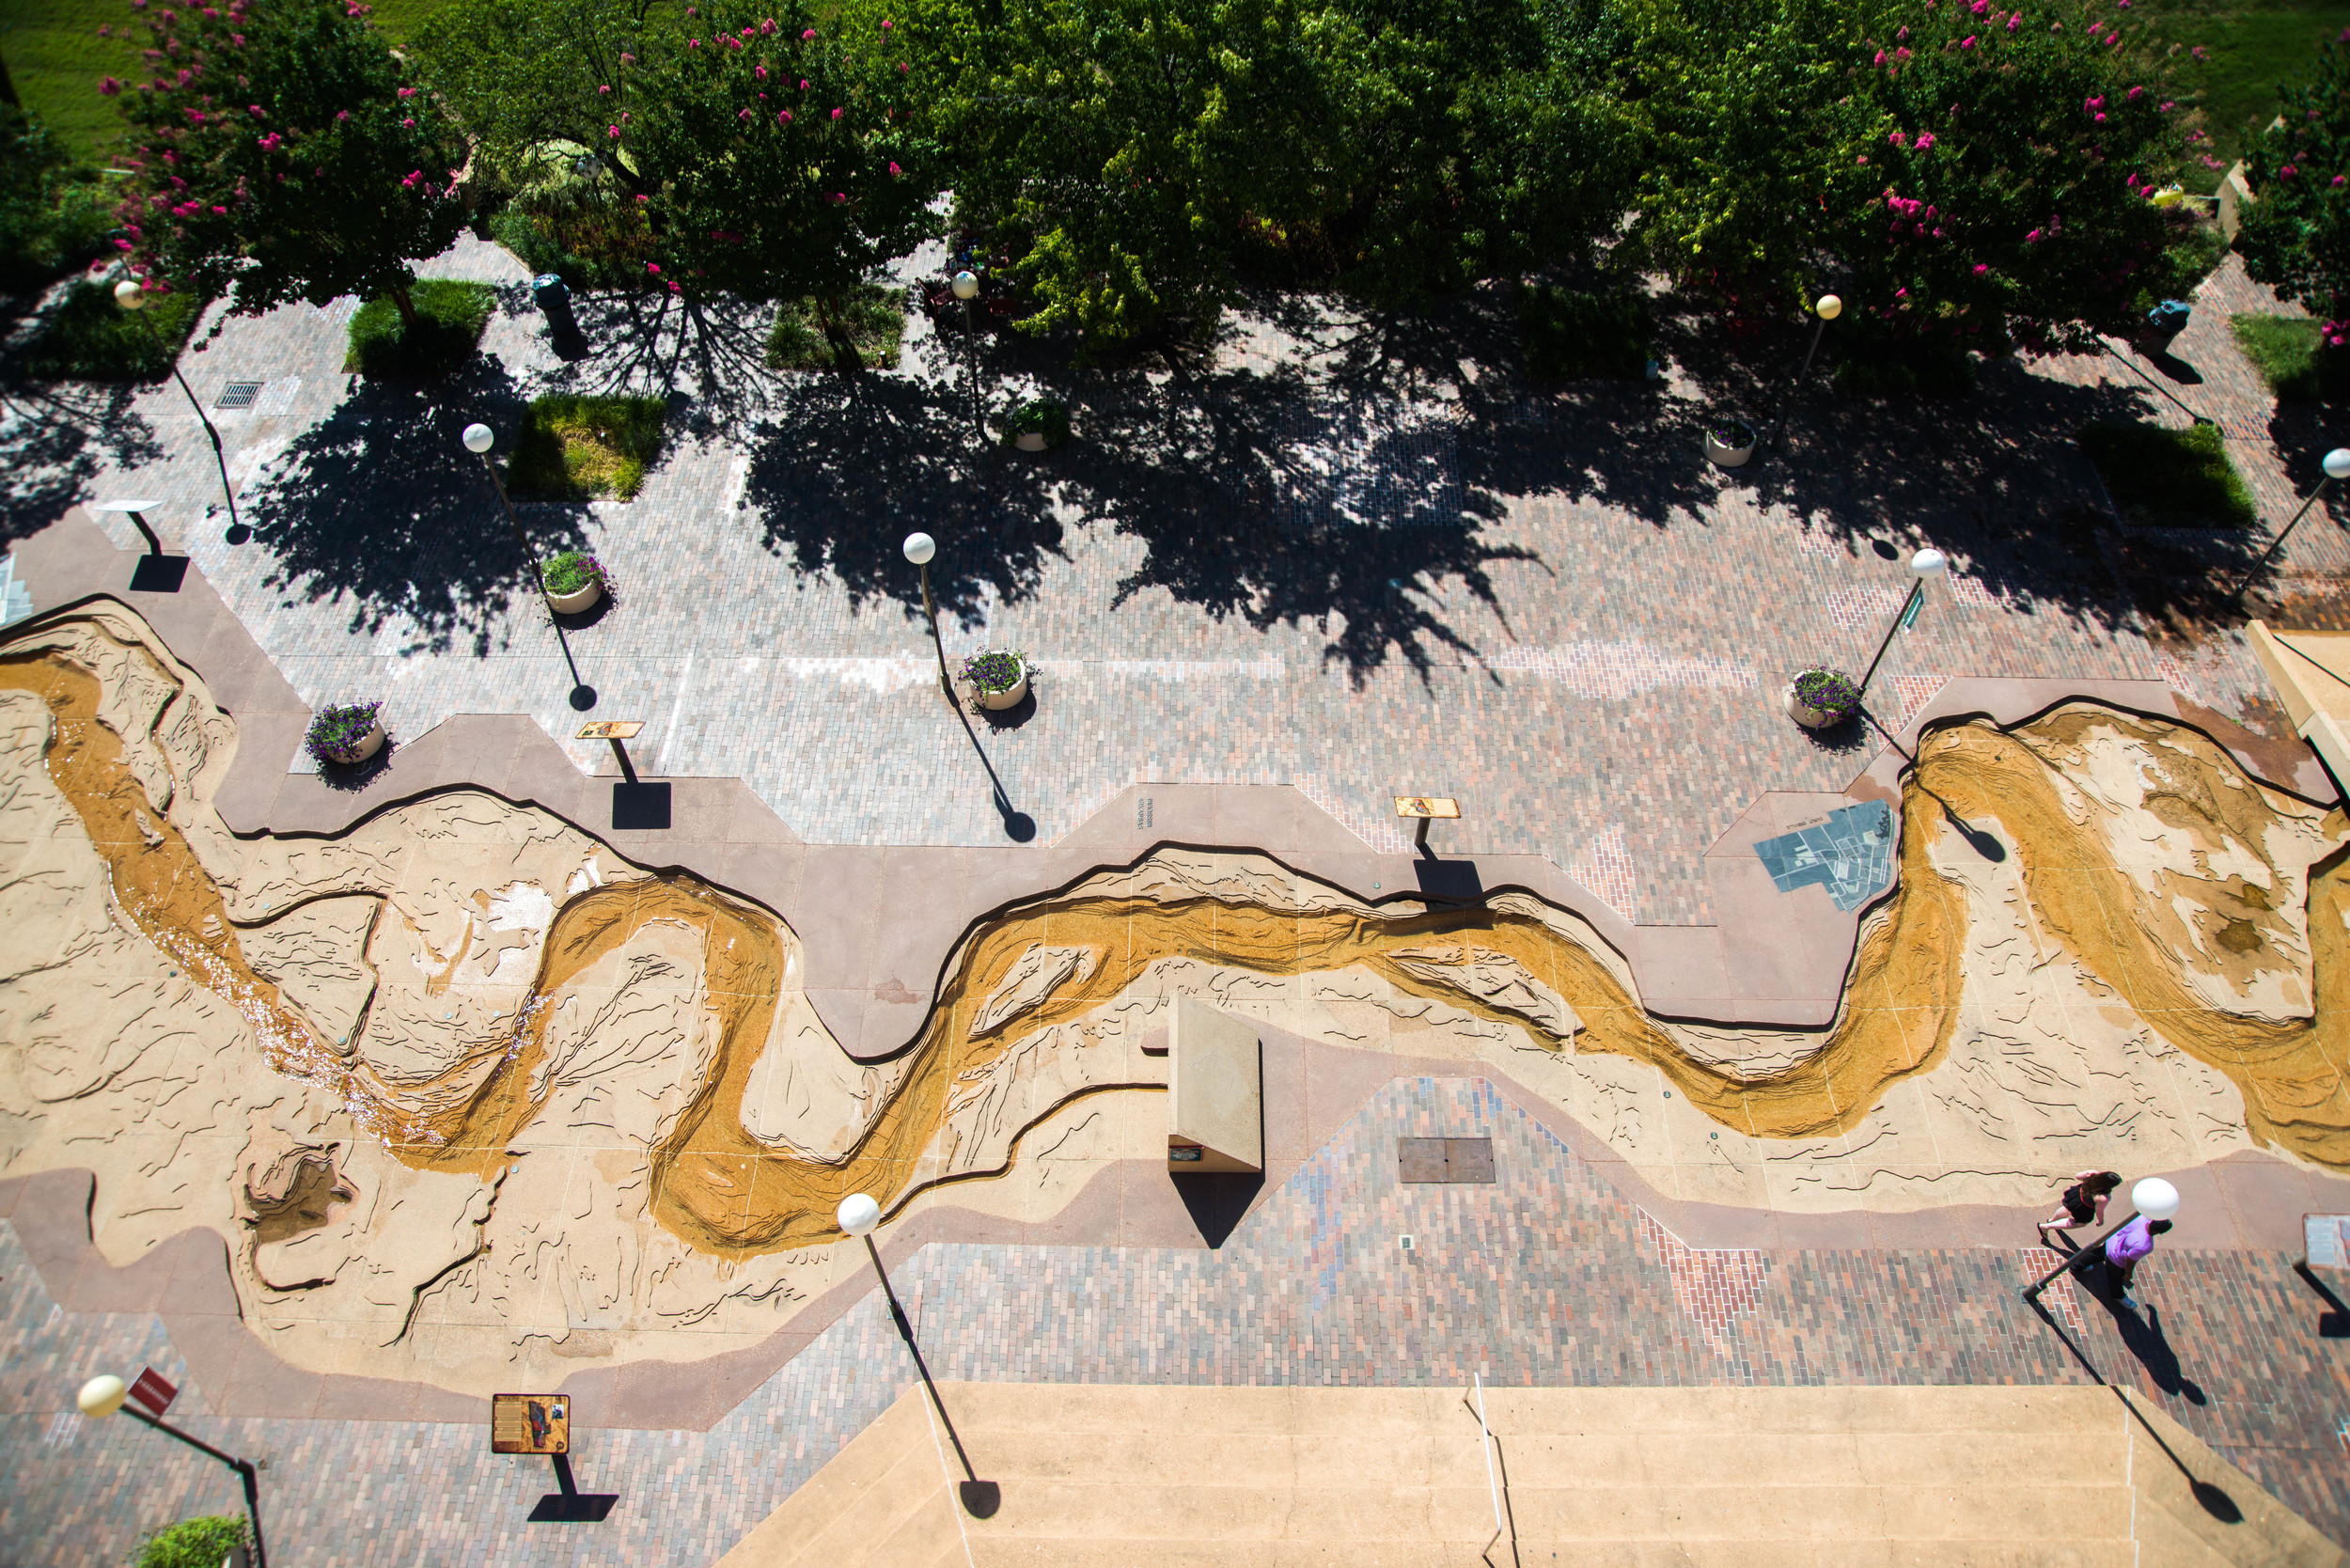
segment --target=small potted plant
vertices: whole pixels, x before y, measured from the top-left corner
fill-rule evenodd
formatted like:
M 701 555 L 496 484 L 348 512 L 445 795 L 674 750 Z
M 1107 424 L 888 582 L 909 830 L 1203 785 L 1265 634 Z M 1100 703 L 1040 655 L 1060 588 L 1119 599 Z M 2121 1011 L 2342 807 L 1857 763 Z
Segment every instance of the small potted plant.
M 1071 432 L 1069 414 L 1065 405 L 1051 399 L 1035 399 L 1017 404 L 1008 414 L 1005 423 L 1005 440 L 1018 449 L 1026 451 L 1040 451 L 1067 443 Z
M 1717 416 L 1710 418 L 1705 428 L 1704 451 L 1707 458 L 1719 466 L 1730 468 L 1741 467 L 1750 460 L 1757 442 L 1756 432 L 1747 422 L 1734 417 Z
M 581 551 L 566 551 L 550 557 L 541 568 L 542 582 L 553 611 L 559 614 L 577 614 L 593 607 L 609 590 L 604 570 L 593 556 Z
M 1787 686 L 1783 700 L 1786 711 L 1797 723 L 1810 729 L 1826 729 L 1842 723 L 1860 710 L 1861 691 L 1849 675 L 1830 667 L 1814 666 L 1798 672 Z
M 369 760 L 385 745 L 386 734 L 379 720 L 380 701 L 363 704 L 331 705 L 316 713 L 304 740 L 305 750 L 317 763 L 351 765 Z
M 1030 693 L 1031 667 L 1024 653 L 1012 651 L 993 650 L 965 657 L 963 671 L 980 707 L 1000 711 L 1013 707 Z

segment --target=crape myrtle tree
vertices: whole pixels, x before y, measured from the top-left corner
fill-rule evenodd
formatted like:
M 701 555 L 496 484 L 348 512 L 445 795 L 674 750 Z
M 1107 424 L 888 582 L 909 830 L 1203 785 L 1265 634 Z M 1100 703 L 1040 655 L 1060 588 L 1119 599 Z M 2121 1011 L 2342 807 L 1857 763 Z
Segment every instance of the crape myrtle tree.
M 1659 171 L 1644 182 L 1641 221 L 1650 254 L 1677 272 L 1779 304 L 1808 300 L 1829 281 L 1879 335 L 2050 352 L 2093 350 L 2100 334 L 2127 329 L 2141 289 L 2167 286 L 2163 254 L 2182 218 L 2154 204 L 2159 181 L 2186 154 L 2186 137 L 2160 77 L 2161 46 L 2125 4 L 1998 0 L 1904 0 L 1855 8 L 1792 0 L 1753 30 L 1751 47 L 1720 49 L 1717 69 L 1705 70 L 1710 27 L 1688 24 L 1649 61 L 1677 55 L 1700 79 L 1686 98 L 1655 102 Z
M 908 254 L 934 229 L 936 153 L 912 110 L 911 71 L 891 18 L 831 11 L 822 23 L 805 6 L 771 10 L 725 4 L 685 8 L 686 31 L 621 66 L 629 108 L 616 111 L 600 133 L 635 169 L 642 187 L 634 194 L 655 235 L 647 281 L 677 293 L 720 290 L 745 299 L 815 297 L 833 306 L 883 265 Z
M 1077 330 L 1089 353 L 1206 321 L 1236 297 L 1232 255 L 1244 232 L 1260 229 L 1276 242 L 1344 208 L 1344 194 L 1326 164 L 1340 117 L 1296 8 L 1283 0 L 917 0 L 911 21 L 926 118 L 950 150 L 959 215 L 996 234 L 1013 254 L 1012 273 L 1037 308 L 1017 325 L 1028 331 Z
M 628 67 L 648 51 L 648 39 L 665 37 L 684 22 L 682 5 L 652 0 L 458 0 L 431 14 L 419 31 L 416 49 L 434 90 L 444 98 L 474 143 L 478 167 L 485 165 L 509 186 L 526 183 L 538 171 L 534 165 L 558 145 L 572 156 L 592 155 L 614 181 L 631 192 L 642 186 L 637 171 L 619 156 L 619 145 L 604 130 L 627 110 Z
M 2326 319 L 2322 331 L 2327 348 L 2350 349 L 2350 28 L 2323 49 L 2312 79 L 2284 85 L 2279 112 L 2285 124 L 2265 133 L 2247 156 L 2247 172 L 2260 199 L 2245 208 L 2235 243 L 2251 276 Z
M 131 271 L 159 286 L 230 292 L 234 311 L 251 315 L 297 299 L 322 306 L 344 294 L 391 297 L 408 327 L 415 322 L 409 261 L 446 250 L 466 221 L 456 190 L 466 149 L 446 118 L 367 22 L 368 8 L 352 0 L 239 0 L 176 9 L 131 0 L 144 13 L 152 41 L 143 55 L 156 74 L 145 83 L 102 82 L 133 127 L 132 178 L 119 215 Z

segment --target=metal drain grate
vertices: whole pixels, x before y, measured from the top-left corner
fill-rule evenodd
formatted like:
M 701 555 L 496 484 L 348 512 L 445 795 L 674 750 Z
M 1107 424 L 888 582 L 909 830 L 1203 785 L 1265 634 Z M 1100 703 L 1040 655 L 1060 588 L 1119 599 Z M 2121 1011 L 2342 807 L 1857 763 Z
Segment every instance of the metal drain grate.
M 238 381 L 227 383 L 216 401 L 216 409 L 247 409 L 253 405 L 264 384 L 258 381 Z

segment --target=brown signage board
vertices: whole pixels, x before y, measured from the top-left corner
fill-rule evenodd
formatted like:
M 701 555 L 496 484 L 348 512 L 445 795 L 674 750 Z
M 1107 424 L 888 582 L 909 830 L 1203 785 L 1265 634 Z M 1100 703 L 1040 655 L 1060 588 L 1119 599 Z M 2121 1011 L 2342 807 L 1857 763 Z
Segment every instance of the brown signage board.
M 1457 800 L 1449 797 L 1398 796 L 1394 798 L 1398 817 L 1407 819 L 1457 819 L 1461 815 Z
M 603 720 L 589 722 L 582 726 L 575 738 L 581 740 L 624 740 L 636 738 L 645 727 L 644 721 L 633 720 Z
M 493 1395 L 491 1444 L 494 1454 L 555 1455 L 569 1453 L 569 1396 L 540 1394 L 501 1393 Z

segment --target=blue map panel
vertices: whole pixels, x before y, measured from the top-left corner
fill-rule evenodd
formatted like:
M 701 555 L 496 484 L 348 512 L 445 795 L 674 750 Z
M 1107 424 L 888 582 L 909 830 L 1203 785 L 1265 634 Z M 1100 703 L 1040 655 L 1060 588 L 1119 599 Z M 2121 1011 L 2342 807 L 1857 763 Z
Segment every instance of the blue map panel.
M 1814 883 L 1825 887 L 1839 911 L 1852 912 L 1891 885 L 1894 869 L 1894 839 L 1889 804 L 1878 801 L 1840 808 L 1816 824 L 1755 843 L 1755 850 L 1782 893 Z

